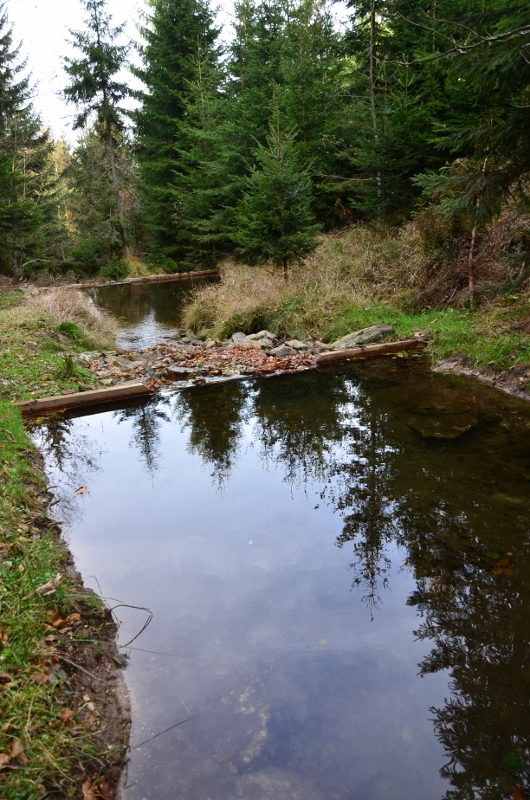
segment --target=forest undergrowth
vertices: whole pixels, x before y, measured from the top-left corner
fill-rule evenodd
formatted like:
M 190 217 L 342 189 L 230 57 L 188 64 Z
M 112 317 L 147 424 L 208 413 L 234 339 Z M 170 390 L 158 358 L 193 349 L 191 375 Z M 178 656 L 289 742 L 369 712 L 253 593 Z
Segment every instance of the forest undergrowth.
M 450 231 L 430 208 L 396 232 L 359 225 L 344 231 L 323 236 L 315 252 L 292 270 L 287 281 L 272 266 L 252 267 L 230 260 L 221 265 L 222 282 L 198 290 L 184 312 L 184 324 L 197 332 L 223 340 L 239 330 L 249 334 L 265 328 L 280 336 L 304 338 L 309 337 L 331 342 L 348 333 L 376 323 L 393 324 L 399 338 L 421 333 L 429 338 L 429 351 L 433 359 L 461 358 L 471 365 L 492 373 L 504 370 L 515 364 L 530 365 L 530 279 L 524 260 L 524 231 L 529 219 L 508 209 L 476 239 L 473 261 L 475 288 L 473 303 L 468 302 L 469 239 L 460 232 Z

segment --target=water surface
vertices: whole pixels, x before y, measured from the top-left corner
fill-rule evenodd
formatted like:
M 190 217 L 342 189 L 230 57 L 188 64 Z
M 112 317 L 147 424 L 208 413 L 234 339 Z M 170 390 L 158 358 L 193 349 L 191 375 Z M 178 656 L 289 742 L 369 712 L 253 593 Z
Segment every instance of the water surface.
M 180 315 L 183 303 L 198 287 L 203 286 L 214 279 L 197 279 L 183 280 L 179 279 L 171 282 L 156 282 L 144 284 L 127 283 L 96 287 L 88 292 L 98 307 L 102 308 L 118 320 L 117 347 L 124 349 L 142 349 L 158 343 L 165 339 L 171 339 L 180 325 Z
M 133 746 L 181 721 L 182 725 L 132 751 L 123 800 L 412 800 L 521 798 L 528 783 L 530 742 L 530 417 L 528 409 L 477 385 L 429 373 L 424 367 L 395 360 L 341 372 L 309 373 L 196 388 L 154 398 L 142 406 L 51 423 L 36 431 L 76 562 L 87 583 L 108 597 L 153 610 L 154 620 L 132 647 L 126 673 L 134 701 Z M 143 612 L 121 609 L 120 642 L 129 642 L 144 622 Z M 89 488 L 81 498 L 74 493 L 81 484 Z

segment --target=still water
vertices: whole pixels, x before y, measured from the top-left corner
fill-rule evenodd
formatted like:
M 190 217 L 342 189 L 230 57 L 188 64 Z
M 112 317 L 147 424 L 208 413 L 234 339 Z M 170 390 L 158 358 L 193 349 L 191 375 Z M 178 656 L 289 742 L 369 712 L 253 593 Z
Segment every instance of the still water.
M 104 309 L 114 317 L 118 323 L 116 346 L 122 349 L 140 349 L 149 347 L 173 336 L 180 323 L 180 314 L 183 303 L 193 292 L 214 279 L 193 279 L 168 282 L 141 284 L 128 283 L 97 287 L 89 290 L 89 294 L 97 306 Z
M 454 800 L 523 798 L 530 783 L 530 410 L 473 383 L 431 374 L 423 365 L 397 359 L 353 369 L 199 387 L 154 398 L 142 406 L 49 423 L 35 430 L 59 504 L 55 507 L 85 581 L 110 600 L 150 608 L 155 618 L 132 646 L 126 673 L 133 699 L 132 747 L 177 723 L 184 723 L 132 751 L 123 800 Z M 145 612 L 121 608 L 120 642 L 127 643 L 143 625 Z M 79 498 L 74 491 L 84 484 L 89 490 Z

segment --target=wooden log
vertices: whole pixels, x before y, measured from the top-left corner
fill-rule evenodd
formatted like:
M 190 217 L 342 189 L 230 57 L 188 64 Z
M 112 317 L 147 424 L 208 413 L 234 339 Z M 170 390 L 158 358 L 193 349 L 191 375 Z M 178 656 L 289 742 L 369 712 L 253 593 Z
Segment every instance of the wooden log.
M 68 289 L 80 290 L 92 288 L 100 288 L 110 286 L 129 284 L 133 285 L 165 282 L 170 282 L 182 280 L 187 280 L 199 278 L 218 277 L 220 273 L 216 270 L 209 270 L 205 271 L 189 272 L 148 276 L 126 279 L 119 281 L 112 281 L 106 282 L 96 281 L 80 283 L 53 286 L 41 287 L 38 291 L 47 291 L 55 289 Z
M 152 390 L 142 383 L 137 382 L 123 384 L 102 389 L 90 390 L 83 392 L 21 402 L 16 404 L 23 414 L 30 415 L 39 415 L 54 411 L 61 411 L 84 406 L 93 406 L 122 400 L 146 397 L 152 394 Z
M 319 355 L 315 360 L 315 366 L 318 368 L 329 365 L 376 358 L 401 352 L 422 349 L 427 346 L 427 340 L 418 338 L 383 343 L 373 344 L 362 347 L 333 351 Z

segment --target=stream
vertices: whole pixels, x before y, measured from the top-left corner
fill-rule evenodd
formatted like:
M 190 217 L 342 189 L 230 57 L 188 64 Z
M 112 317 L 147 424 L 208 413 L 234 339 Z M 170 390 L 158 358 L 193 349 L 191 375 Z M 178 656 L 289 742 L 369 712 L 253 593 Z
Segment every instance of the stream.
M 134 705 L 130 761 L 121 791 L 122 800 L 508 800 L 524 798 L 530 784 L 530 408 L 470 381 L 434 374 L 420 360 L 395 358 L 348 369 L 200 386 L 155 396 L 144 403 L 82 417 L 57 419 L 33 428 L 58 502 L 55 510 L 84 581 L 119 609 L 121 652 L 129 655 L 126 675 Z M 154 613 L 151 623 L 130 645 L 148 617 L 142 606 Z
M 140 349 L 149 347 L 165 340 L 172 339 L 180 324 L 180 314 L 183 302 L 188 296 L 202 286 L 212 283 L 216 280 L 205 278 L 142 284 L 126 283 L 95 287 L 87 292 L 97 306 L 103 309 L 116 319 L 118 323 L 116 342 L 117 347 L 123 349 Z

